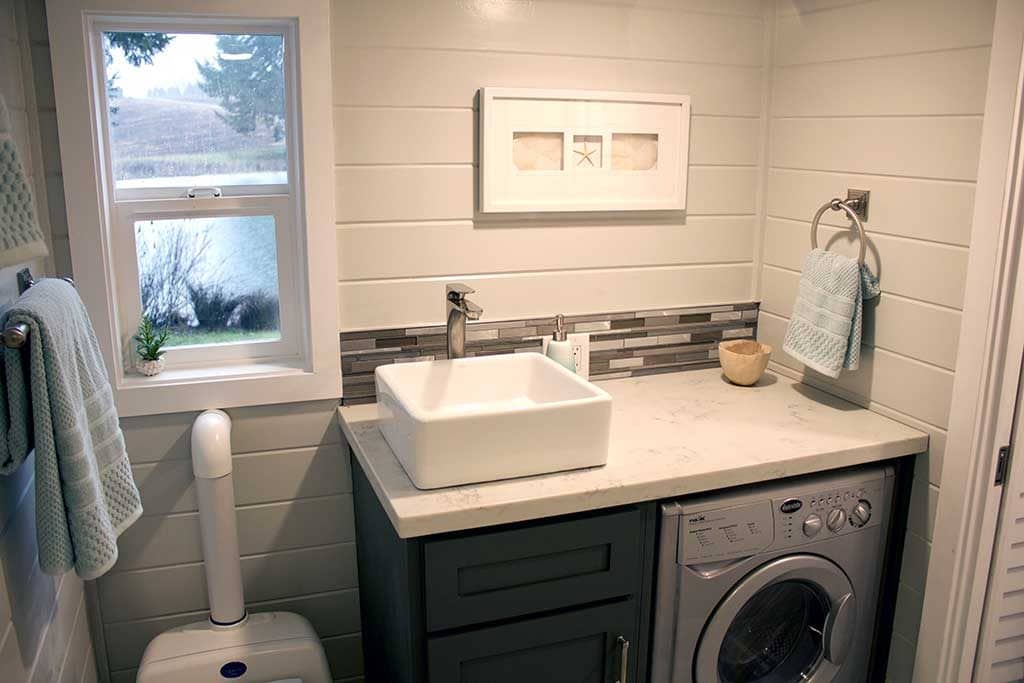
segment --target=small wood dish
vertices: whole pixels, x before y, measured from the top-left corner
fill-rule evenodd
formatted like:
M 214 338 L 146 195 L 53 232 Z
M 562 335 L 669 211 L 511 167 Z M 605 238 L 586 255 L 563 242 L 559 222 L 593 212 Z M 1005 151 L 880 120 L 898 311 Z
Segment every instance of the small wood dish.
M 773 349 L 770 345 L 751 340 L 730 340 L 719 343 L 719 358 L 721 366 L 726 377 L 732 383 L 743 386 L 750 386 L 756 384 L 762 376 L 767 366 Z

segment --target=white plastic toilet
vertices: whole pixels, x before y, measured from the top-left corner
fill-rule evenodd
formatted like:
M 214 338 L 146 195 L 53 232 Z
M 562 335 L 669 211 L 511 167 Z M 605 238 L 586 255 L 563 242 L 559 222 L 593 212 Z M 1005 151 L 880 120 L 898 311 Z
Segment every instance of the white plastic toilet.
M 192 458 L 198 496 L 203 552 L 211 613 L 209 620 L 189 624 L 163 632 L 151 641 L 145 650 L 137 677 L 137 683 L 228 683 L 236 679 L 240 683 L 330 683 L 332 679 L 320 640 L 309 622 L 300 615 L 286 612 L 274 612 L 249 615 L 245 611 L 234 505 L 229 416 L 221 411 L 205 411 L 194 421 L 191 438 Z

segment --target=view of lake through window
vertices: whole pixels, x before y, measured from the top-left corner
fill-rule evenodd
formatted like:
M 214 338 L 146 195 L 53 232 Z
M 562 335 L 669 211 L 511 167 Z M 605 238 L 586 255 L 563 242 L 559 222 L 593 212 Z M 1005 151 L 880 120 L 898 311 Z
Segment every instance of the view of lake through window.
M 280 320 L 275 221 L 272 215 L 137 221 L 135 231 L 143 312 L 157 327 L 169 330 L 168 346 L 232 343 L 280 339 Z
M 107 32 L 104 38 L 111 152 L 116 189 L 168 187 L 287 184 L 287 159 L 284 72 L 284 40 L 282 35 L 193 34 Z

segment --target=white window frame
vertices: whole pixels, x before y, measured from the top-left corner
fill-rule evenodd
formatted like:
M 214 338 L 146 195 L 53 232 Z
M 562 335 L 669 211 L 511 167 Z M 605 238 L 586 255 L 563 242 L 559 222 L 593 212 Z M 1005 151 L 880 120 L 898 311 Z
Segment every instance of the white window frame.
M 120 411 L 123 416 L 341 397 L 337 312 L 337 272 L 333 208 L 332 111 L 330 89 L 330 12 L 328 0 L 304 0 L 286 7 L 272 0 L 47 0 L 64 181 L 75 279 L 93 320 Z M 141 30 L 174 33 L 272 33 L 285 35 L 286 101 L 288 185 L 226 186 L 220 198 L 183 199 L 179 189 L 115 189 L 107 133 L 106 83 L 101 32 Z M 168 369 L 151 379 L 131 371 L 132 337 L 140 315 L 133 221 L 160 218 L 243 214 L 276 217 L 281 340 L 168 349 Z

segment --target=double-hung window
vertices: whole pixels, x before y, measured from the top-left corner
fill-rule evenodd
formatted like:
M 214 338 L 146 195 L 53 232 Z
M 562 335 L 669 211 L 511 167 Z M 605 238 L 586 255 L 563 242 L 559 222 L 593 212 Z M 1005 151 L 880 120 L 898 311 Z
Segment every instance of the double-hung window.
M 292 38 L 289 24 L 100 19 L 93 22 L 93 61 L 103 66 L 103 77 L 97 80 L 110 208 L 120 319 L 130 322 L 148 318 L 156 328 L 169 332 L 166 360 L 169 367 L 271 358 L 279 360 L 297 358 L 299 337 L 298 296 L 295 285 L 295 223 L 302 207 L 293 183 L 296 176 Z
M 191 399 L 165 391 L 151 410 L 188 409 L 211 403 L 233 405 L 339 395 L 338 370 L 314 366 L 331 346 L 327 332 L 336 337 L 334 293 L 327 297 L 313 285 L 324 247 L 334 252 L 328 199 L 323 182 L 309 182 L 308 175 L 331 167 L 309 168 L 311 159 L 327 159 L 321 151 L 306 154 L 303 145 L 321 145 L 330 138 L 330 98 L 302 92 L 329 76 L 329 39 L 323 26 L 308 32 L 322 35 L 325 45 L 302 45 L 299 28 L 311 29 L 309 7 L 297 8 L 304 17 L 277 17 L 258 11 L 272 2 L 235 3 L 244 16 L 152 12 L 172 3 L 146 0 L 145 14 L 102 11 L 126 4 L 115 0 L 57 0 L 80 11 L 87 89 L 56 73 L 75 59 L 55 48 L 55 82 L 70 219 L 74 271 L 86 297 L 102 284 L 108 318 L 110 353 L 116 390 L 125 395 L 159 387 L 191 386 Z M 87 185 L 71 179 L 69 165 L 84 131 L 64 131 L 67 111 L 80 93 L 87 96 L 92 119 L 90 164 L 99 222 L 75 227 L 75 207 Z M 167 334 L 164 374 L 150 380 L 137 372 L 133 336 L 144 319 Z M 281 381 L 318 371 L 326 379 L 315 391 L 264 383 L 258 388 L 282 388 L 280 395 L 253 396 L 254 385 L 233 388 L 224 382 L 276 378 Z M 326 57 L 318 80 L 300 71 L 302 51 Z M 79 268 L 95 255 L 104 267 L 102 280 Z M 327 112 L 302 112 L 312 99 L 322 103 Z M 73 29 L 75 22 L 60 19 L 54 33 Z M 309 122 L 327 122 L 327 130 L 306 131 Z M 336 286 L 332 269 L 332 277 L 318 284 L 330 291 Z M 133 407 L 119 396 L 119 407 L 130 414 Z M 95 245 L 75 244 L 81 238 L 95 238 Z M 316 318 L 330 309 L 330 325 Z M 316 330 L 326 331 L 317 350 Z M 316 2 L 326 17 L 327 3 Z M 204 2 L 185 2 L 201 10 Z M 327 216 L 327 226 L 312 223 Z

